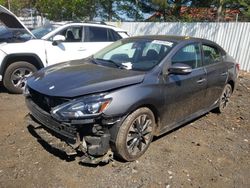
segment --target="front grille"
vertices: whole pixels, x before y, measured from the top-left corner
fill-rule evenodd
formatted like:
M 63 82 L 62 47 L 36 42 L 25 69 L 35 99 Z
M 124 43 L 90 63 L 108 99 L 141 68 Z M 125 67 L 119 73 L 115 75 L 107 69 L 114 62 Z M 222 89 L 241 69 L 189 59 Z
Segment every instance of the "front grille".
M 64 103 L 65 102 L 69 101 L 69 99 L 66 99 L 57 97 L 53 97 L 42 94 L 30 88 L 29 89 L 30 97 L 35 104 L 36 104 L 45 111 L 48 112 L 50 112 L 52 108 L 59 105 Z
M 76 127 L 72 125 L 63 124 L 58 122 L 52 118 L 50 114 L 45 111 L 33 102 L 31 98 L 27 96 L 26 101 L 27 107 L 28 107 L 33 117 L 39 122 L 43 125 L 50 130 L 54 131 L 54 132 L 59 134 L 59 135 L 63 136 L 72 140 L 75 140 L 77 131 Z

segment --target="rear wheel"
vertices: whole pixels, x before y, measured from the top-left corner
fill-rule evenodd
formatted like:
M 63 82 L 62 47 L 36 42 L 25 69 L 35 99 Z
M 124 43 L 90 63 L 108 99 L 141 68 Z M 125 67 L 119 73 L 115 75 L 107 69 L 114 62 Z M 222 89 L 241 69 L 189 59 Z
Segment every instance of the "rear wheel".
M 217 111 L 220 113 L 224 112 L 227 106 L 228 106 L 229 100 L 232 94 L 232 88 L 230 84 L 226 84 L 226 86 L 225 86 L 221 96 L 219 100 L 219 107 L 218 105 Z
M 146 108 L 141 108 L 135 111 L 127 117 L 121 126 L 117 134 L 117 138 L 115 144 L 115 149 L 114 153 L 123 159 L 127 161 L 133 161 L 135 160 L 145 153 L 145 152 L 148 148 L 153 138 L 153 135 L 155 127 L 155 120 L 154 115 L 150 109 Z
M 17 62 L 15 62 L 9 65 L 6 70 L 4 75 L 3 82 L 3 83 L 5 87 L 9 92 L 18 94 L 22 93 L 25 86 L 26 80 L 26 78 L 32 75 L 37 69 L 35 66 L 27 62 L 21 61 Z

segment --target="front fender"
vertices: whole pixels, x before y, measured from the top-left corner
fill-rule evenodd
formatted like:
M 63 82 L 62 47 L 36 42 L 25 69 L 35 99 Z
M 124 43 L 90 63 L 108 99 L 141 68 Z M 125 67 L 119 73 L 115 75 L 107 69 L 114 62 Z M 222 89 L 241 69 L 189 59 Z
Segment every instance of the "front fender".
M 115 91 L 109 93 L 109 94 L 105 96 L 112 99 L 112 101 L 109 107 L 105 110 L 104 114 L 111 117 L 114 116 L 122 116 L 126 115 L 143 106 L 155 108 L 153 109 L 157 111 L 156 113 L 159 114 L 160 110 L 163 106 L 164 96 L 161 95 L 161 86 L 157 84 L 148 84 L 148 85 L 141 83 L 143 84 L 138 84 L 115 90 Z

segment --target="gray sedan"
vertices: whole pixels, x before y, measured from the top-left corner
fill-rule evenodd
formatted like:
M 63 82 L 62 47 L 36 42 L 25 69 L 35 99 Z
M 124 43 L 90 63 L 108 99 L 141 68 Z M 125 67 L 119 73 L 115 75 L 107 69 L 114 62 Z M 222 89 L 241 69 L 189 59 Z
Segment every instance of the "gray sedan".
M 167 36 L 142 36 L 124 39 L 116 42 L 89 58 L 81 60 L 66 62 L 40 70 L 27 80 L 27 87 L 25 92 L 27 105 L 30 111 L 30 124 L 36 133 L 38 137 L 51 144 L 51 146 L 63 151 L 69 155 L 79 156 L 81 162 L 86 163 L 108 162 L 115 155 L 127 161 L 137 160 L 148 148 L 154 136 L 158 136 L 190 121 L 212 110 L 224 111 L 235 88 L 238 76 L 239 66 L 219 45 L 207 40 L 187 37 Z

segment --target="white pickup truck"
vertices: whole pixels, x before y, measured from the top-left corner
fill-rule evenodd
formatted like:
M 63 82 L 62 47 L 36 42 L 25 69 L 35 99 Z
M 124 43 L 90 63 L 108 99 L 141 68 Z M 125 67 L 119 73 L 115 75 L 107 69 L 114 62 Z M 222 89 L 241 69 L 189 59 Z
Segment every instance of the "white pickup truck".
M 40 38 L 37 32 L 36 36 L 36 31 L 32 32 L 27 29 L 14 14 L 4 7 L 0 5 L 0 80 L 8 91 L 12 93 L 21 93 L 25 84 L 25 79 L 37 70 L 52 64 L 73 60 L 85 58 L 95 53 L 113 42 L 122 38 L 128 37 L 128 34 L 124 30 L 111 26 L 103 24 L 87 23 L 67 23 L 60 26 L 50 27 L 51 31 L 41 28 L 39 33 L 44 35 Z

